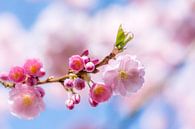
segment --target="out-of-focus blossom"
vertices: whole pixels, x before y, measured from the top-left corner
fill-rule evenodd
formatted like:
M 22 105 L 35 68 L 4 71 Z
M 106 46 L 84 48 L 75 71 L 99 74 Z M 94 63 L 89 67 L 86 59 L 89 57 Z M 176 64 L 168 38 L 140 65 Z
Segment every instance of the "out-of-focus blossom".
M 94 7 L 96 2 L 98 1 L 96 0 L 78 0 L 80 1 L 76 0 L 64 0 L 65 2 L 76 9 L 80 9 L 87 10 L 92 9 L 92 7 Z
M 16 116 L 20 118 L 27 119 L 32 119 L 38 115 L 39 115 L 40 112 L 44 110 L 44 104 L 41 93 L 36 89 L 33 87 L 22 84 L 17 84 L 10 92 L 9 94 L 10 96 L 9 100 L 11 113 Z
M 177 42 L 182 43 L 185 45 L 191 44 L 193 41 L 194 39 L 195 41 L 195 26 L 194 24 L 195 20 L 195 16 L 193 15 L 194 11 L 193 11 L 188 14 L 190 15 L 187 15 L 183 20 L 182 18 L 179 22 L 178 20 L 178 25 L 177 23 L 175 28 L 172 29 L 175 29 L 174 35 L 173 37 Z
M 106 85 L 111 86 L 112 90 L 117 94 L 123 95 L 123 96 L 127 94 L 127 93 L 131 93 L 135 92 L 139 89 L 140 89 L 144 82 L 144 75 L 145 73 L 144 68 L 141 63 L 137 60 L 135 56 L 125 55 L 118 57 L 116 61 L 114 61 L 107 66 L 103 74 L 103 78 Z
M 64 64 L 68 64 L 68 60 L 70 56 L 80 53 L 85 49 L 87 48 L 86 45 L 88 36 L 90 21 L 88 17 L 88 16 L 81 12 L 72 12 L 66 8 L 67 7 L 62 5 L 64 4 L 54 3 L 56 4 L 52 4 L 45 9 L 40 15 L 36 23 L 33 28 L 33 33 L 37 38 L 40 42 L 44 44 L 45 45 L 40 48 L 44 48 L 43 52 L 45 56 L 45 61 L 47 64 L 46 69 L 50 69 L 49 74 L 58 75 L 64 74 L 64 73 L 68 71 L 68 65 L 64 65 Z

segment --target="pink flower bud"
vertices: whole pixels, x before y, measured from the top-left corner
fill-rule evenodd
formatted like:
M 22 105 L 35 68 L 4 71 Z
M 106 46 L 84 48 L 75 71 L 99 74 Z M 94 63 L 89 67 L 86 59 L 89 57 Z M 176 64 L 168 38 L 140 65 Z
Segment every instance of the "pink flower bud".
M 94 101 L 98 103 L 107 101 L 111 96 L 112 94 L 111 88 L 107 86 L 106 86 L 103 84 L 97 84 L 99 83 L 95 84 L 91 87 L 90 92 L 90 96 Z
M 89 55 L 89 51 L 87 50 L 86 50 L 80 55 L 83 56 L 88 56 Z
M 70 110 L 72 110 L 74 107 L 74 101 L 71 99 L 67 99 L 65 105 L 66 103 L 66 107 Z
M 24 68 L 26 73 L 31 76 L 38 76 L 39 73 L 41 68 L 43 67 L 41 62 L 37 59 L 30 59 L 26 60 L 26 61 L 24 65 Z
M 37 94 L 41 97 L 44 97 L 45 96 L 45 92 L 43 88 L 39 87 L 34 88 L 37 90 L 39 94 Z
M 73 86 L 73 80 L 71 79 L 65 79 L 64 84 L 64 86 L 68 88 L 72 88 Z
M 37 75 L 38 77 L 42 77 L 46 75 L 44 74 L 46 74 L 45 69 L 41 68 Z
M 90 61 L 96 65 L 99 63 L 99 59 L 95 58 L 96 59 L 93 59 Z
M 74 102 L 74 104 L 79 104 L 80 102 L 80 95 L 78 94 L 73 94 L 71 98 Z
M 36 85 L 38 81 L 38 79 L 34 77 L 31 76 L 27 78 L 26 83 L 27 85 L 32 86 Z
M 92 99 L 93 98 L 89 98 L 89 102 L 92 107 L 95 107 L 99 104 Z
M 77 55 L 73 55 L 73 56 L 69 58 L 69 68 L 77 72 L 81 71 L 81 69 L 82 71 L 84 67 L 84 63 L 82 58 L 80 57 L 82 56 Z
M 16 67 L 12 67 L 9 73 L 9 80 L 10 80 L 17 83 L 22 82 L 25 80 L 26 76 L 23 68 L 18 66 L 14 66 Z
M 0 80 L 7 81 L 9 80 L 8 74 L 4 72 L 3 72 L 1 73 L 0 74 Z
M 91 59 L 87 56 L 82 56 L 83 61 L 85 64 L 89 62 L 90 60 Z
M 93 72 L 95 70 L 95 66 L 94 63 L 90 62 L 88 62 L 85 66 L 85 70 L 88 72 Z
M 85 88 L 85 81 L 84 80 L 80 78 L 76 78 L 74 81 L 74 86 L 77 90 L 81 90 Z

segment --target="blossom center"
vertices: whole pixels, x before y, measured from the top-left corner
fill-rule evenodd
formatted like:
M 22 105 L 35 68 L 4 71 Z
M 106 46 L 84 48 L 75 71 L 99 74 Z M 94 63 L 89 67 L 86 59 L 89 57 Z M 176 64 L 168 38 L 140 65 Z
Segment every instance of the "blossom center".
M 22 101 L 25 106 L 29 106 L 32 105 L 33 101 L 31 96 L 29 95 L 25 95 L 24 94 L 23 99 Z
M 37 71 L 37 67 L 36 66 L 32 66 L 30 69 L 30 70 L 34 75 Z
M 76 64 L 74 64 L 77 69 L 79 69 L 80 68 L 82 64 L 81 61 L 78 60 L 74 62 Z
M 123 71 L 125 70 L 121 70 L 120 69 L 119 74 L 120 79 L 124 80 L 128 79 L 128 75 L 127 72 Z
M 103 94 L 105 90 L 104 87 L 100 86 L 99 86 L 95 88 L 94 92 L 96 95 Z
M 13 76 L 13 78 L 17 80 L 21 75 L 20 73 L 15 73 Z

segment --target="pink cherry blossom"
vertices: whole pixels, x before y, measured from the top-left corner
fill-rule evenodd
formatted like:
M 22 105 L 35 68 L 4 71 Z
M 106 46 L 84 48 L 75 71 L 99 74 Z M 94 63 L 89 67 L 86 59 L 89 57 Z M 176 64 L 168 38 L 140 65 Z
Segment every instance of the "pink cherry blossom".
M 112 95 L 112 91 L 110 87 L 100 83 L 96 83 L 95 85 L 94 83 L 90 90 L 90 96 L 92 100 L 98 103 L 107 101 L 111 96 Z
M 77 72 L 81 71 L 81 69 L 82 71 L 84 67 L 84 63 L 82 57 L 79 55 L 74 55 L 70 57 L 69 60 L 69 68 Z
M 23 68 L 18 66 L 14 66 L 16 67 L 12 67 L 9 72 L 9 80 L 17 83 L 22 82 L 25 80 L 26 76 Z
M 127 54 L 128 55 L 123 55 L 118 57 L 117 59 L 113 61 L 106 67 L 104 72 L 103 75 L 103 79 L 106 85 L 112 86 L 111 87 L 114 93 L 119 94 L 124 96 L 128 93 L 132 93 L 137 91 L 137 90 L 141 88 L 144 82 L 144 75 L 145 73 L 144 68 L 141 64 L 140 61 L 137 60 L 135 56 L 131 56 Z
M 18 118 L 28 119 L 32 119 L 38 115 L 39 115 L 40 112 L 44 110 L 45 106 L 42 98 L 40 93 L 36 88 L 23 84 L 16 84 L 15 88 L 12 89 L 9 94 L 9 100 L 11 113 L 15 116 L 20 117 Z
M 31 76 L 40 76 L 40 72 L 42 71 L 40 71 L 43 66 L 41 62 L 37 59 L 30 59 L 26 60 L 26 61 L 24 65 L 24 69 L 27 74 Z

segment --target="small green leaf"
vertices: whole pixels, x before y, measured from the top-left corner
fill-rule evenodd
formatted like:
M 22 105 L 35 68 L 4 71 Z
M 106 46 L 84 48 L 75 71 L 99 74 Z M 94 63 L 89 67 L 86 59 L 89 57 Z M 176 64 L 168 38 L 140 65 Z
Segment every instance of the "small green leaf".
M 116 46 L 120 45 L 122 42 L 123 44 L 123 42 L 125 39 L 125 34 L 122 28 L 122 25 L 120 25 L 118 31 L 116 41 Z
M 129 33 L 124 32 L 123 27 L 122 29 L 122 25 L 120 25 L 118 31 L 117 35 L 116 40 L 115 46 L 120 50 L 124 49 L 124 48 L 128 42 L 132 39 L 133 39 L 133 35 Z

